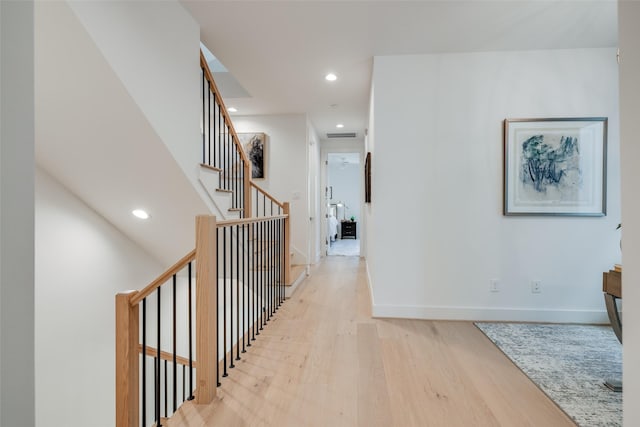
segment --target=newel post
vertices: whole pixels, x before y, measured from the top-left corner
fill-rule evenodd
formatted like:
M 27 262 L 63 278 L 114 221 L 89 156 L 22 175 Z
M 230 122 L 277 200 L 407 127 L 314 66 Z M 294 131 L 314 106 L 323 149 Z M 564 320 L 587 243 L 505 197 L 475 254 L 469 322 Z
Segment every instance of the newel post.
M 284 255 L 285 265 L 284 269 L 285 277 L 285 285 L 289 285 L 290 281 L 291 260 L 290 231 L 291 218 L 290 209 L 290 202 L 283 202 L 283 214 L 288 215 L 285 219 L 284 232 Z
M 243 164 L 244 172 L 243 177 L 244 175 L 244 207 L 243 218 L 248 218 L 252 217 L 251 195 L 252 191 L 251 184 L 251 167 L 249 162 L 244 162 Z
M 138 427 L 139 423 L 139 357 L 138 353 L 139 337 L 139 305 L 130 305 L 130 299 L 139 292 L 132 291 L 117 294 L 115 298 L 116 312 L 116 345 L 116 427 Z
M 196 350 L 197 372 L 197 383 L 195 395 L 195 404 L 209 404 L 216 396 L 217 391 L 216 368 L 216 347 L 218 339 L 216 325 L 217 309 L 216 235 L 216 216 L 198 215 L 196 219 Z

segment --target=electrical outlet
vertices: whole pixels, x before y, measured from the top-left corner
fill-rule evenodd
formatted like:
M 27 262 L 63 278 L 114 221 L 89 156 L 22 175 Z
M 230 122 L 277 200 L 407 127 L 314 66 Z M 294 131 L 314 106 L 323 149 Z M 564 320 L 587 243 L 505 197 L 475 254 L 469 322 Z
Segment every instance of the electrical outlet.
M 541 282 L 540 280 L 532 280 L 531 283 L 531 292 L 535 294 L 536 293 L 542 293 Z
M 499 281 L 498 279 L 491 279 L 490 282 L 489 287 L 489 291 L 492 292 L 500 292 Z

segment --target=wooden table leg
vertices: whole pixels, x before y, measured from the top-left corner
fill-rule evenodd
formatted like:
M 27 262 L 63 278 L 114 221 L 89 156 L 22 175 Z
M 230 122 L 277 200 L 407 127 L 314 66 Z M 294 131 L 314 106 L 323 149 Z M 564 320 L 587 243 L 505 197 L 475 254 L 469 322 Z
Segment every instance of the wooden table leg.
M 610 294 L 606 293 L 604 295 L 608 316 L 612 327 L 620 343 L 622 343 L 622 323 L 619 312 L 617 306 L 616 297 Z
M 619 312 L 617 306 L 616 297 L 608 293 L 604 293 L 605 302 L 609 319 L 615 334 L 620 342 L 622 344 L 622 324 Z M 622 382 L 618 380 L 606 380 L 604 384 L 606 387 L 615 392 L 622 392 Z

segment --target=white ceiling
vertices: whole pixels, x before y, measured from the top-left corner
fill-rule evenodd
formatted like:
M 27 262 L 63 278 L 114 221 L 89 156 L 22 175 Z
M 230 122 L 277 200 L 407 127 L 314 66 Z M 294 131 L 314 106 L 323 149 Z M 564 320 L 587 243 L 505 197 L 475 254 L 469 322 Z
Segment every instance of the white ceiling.
M 307 113 L 322 139 L 327 132 L 357 132 L 361 138 L 367 120 L 373 56 L 388 55 L 504 50 L 554 49 L 592 47 L 613 47 L 617 45 L 617 4 L 615 0 L 509 1 L 457 1 L 220 1 L 180 0 L 201 27 L 201 39 L 251 97 L 225 98 L 226 104 L 236 106 L 240 115 Z M 339 78 L 334 83 L 325 82 L 324 75 L 329 72 L 335 72 Z M 336 123 L 344 123 L 344 129 L 336 129 Z

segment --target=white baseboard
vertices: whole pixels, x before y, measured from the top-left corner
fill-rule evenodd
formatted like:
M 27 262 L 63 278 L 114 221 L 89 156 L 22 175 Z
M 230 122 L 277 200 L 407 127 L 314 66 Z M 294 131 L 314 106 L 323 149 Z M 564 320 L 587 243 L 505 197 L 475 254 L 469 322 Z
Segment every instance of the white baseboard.
M 290 298 L 298 287 L 306 278 L 309 274 L 309 268 L 308 265 L 305 269 L 293 283 L 289 286 L 285 286 L 285 298 Z
M 372 314 L 374 318 L 397 318 L 443 320 L 492 321 L 510 321 L 533 322 L 569 323 L 608 324 L 609 322 L 606 310 L 580 310 L 509 308 L 456 307 L 416 306 L 404 306 L 378 305 L 372 303 Z

